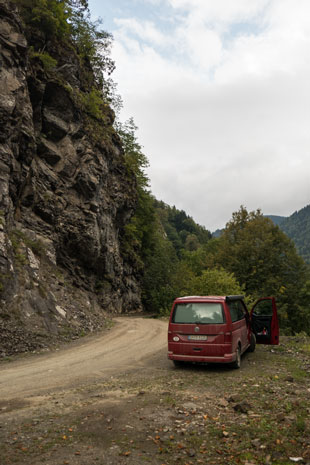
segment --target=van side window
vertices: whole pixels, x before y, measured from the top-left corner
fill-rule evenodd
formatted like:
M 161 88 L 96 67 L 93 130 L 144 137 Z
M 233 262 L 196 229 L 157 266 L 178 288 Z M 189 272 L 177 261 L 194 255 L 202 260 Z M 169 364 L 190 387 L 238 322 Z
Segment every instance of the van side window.
M 242 314 L 241 318 L 244 317 L 246 317 L 247 311 L 243 302 L 242 301 L 238 301 L 240 315 Z
M 238 321 L 245 317 L 245 309 L 241 301 L 234 301 L 229 303 L 229 308 L 232 322 Z

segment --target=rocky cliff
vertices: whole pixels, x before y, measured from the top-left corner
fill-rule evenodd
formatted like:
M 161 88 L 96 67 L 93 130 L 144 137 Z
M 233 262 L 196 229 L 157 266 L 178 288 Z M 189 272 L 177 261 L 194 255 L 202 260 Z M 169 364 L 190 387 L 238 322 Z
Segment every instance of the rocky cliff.
M 124 226 L 134 212 L 136 198 L 135 182 L 126 170 L 120 141 L 113 128 L 113 112 L 107 104 L 102 103 L 99 116 L 81 103 L 91 92 L 89 85 L 90 68 L 85 71 L 71 46 L 48 44 L 56 63 L 53 67 L 44 66 L 43 60 L 33 54 L 15 3 L 0 0 L 0 284 L 1 296 L 0 319 L 0 356 L 47 346 L 52 342 L 79 336 L 103 326 L 108 314 L 140 310 L 140 289 L 130 266 L 123 258 L 120 250 L 120 239 Z

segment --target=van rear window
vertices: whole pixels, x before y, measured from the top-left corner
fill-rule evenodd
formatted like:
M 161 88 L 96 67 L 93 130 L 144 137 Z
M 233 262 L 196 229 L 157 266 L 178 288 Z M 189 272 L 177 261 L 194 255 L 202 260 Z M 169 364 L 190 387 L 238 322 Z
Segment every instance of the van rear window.
M 218 303 L 201 302 L 197 302 L 193 303 L 180 303 L 175 306 L 172 321 L 173 323 L 184 324 L 196 323 L 197 324 L 219 324 L 224 323 L 224 318 L 222 304 Z

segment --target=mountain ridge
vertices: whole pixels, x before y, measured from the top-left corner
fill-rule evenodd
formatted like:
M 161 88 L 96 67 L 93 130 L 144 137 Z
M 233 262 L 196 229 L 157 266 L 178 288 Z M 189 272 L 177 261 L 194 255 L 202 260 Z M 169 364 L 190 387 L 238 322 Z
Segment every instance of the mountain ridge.
M 296 246 L 298 252 L 304 259 L 306 263 L 310 264 L 310 205 L 308 205 L 295 212 L 287 218 L 281 222 L 280 227 L 294 242 Z

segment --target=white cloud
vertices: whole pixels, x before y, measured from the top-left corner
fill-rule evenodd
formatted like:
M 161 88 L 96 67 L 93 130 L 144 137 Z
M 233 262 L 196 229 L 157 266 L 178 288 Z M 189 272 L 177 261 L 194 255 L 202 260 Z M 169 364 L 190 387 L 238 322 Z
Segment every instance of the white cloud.
M 310 29 L 309 19 L 310 9 L 310 5 L 308 0 L 291 0 L 274 0 L 270 2 L 268 10 L 270 15 L 268 15 L 270 27 L 282 31 L 285 36 L 291 36 L 292 39 L 302 37 L 305 33 L 309 35 Z
M 144 41 L 148 41 L 155 45 L 164 45 L 166 42 L 166 38 L 155 26 L 152 22 L 148 21 L 144 21 L 140 22 L 133 18 L 126 19 L 115 19 L 115 23 L 120 29 L 123 33 L 124 36 L 128 34 L 133 34 Z
M 149 4 L 158 6 L 166 2 L 164 1 L 166 0 L 143 0 L 144 3 L 149 3 Z
M 166 0 L 176 11 L 169 29 L 163 29 L 159 23 L 129 18 L 117 20 L 113 53 L 117 66 L 115 77 L 125 104 L 123 118 L 133 116 L 139 128 L 139 138 L 151 163 L 150 174 L 153 193 L 159 198 L 184 210 L 212 230 L 225 224 L 233 211 L 243 204 L 251 209 L 262 208 L 265 213 L 287 215 L 309 203 L 310 197 L 308 174 L 310 167 L 310 90 L 309 86 L 310 72 L 309 60 L 310 44 L 310 2 L 303 0 L 216 0 Z
M 190 17 L 196 17 L 211 22 L 218 22 L 227 23 L 237 21 L 248 21 L 254 18 L 263 11 L 265 7 L 269 4 L 269 0 L 215 0 L 168 0 L 169 4 L 176 9 L 183 9 L 189 13 Z
M 208 70 L 219 64 L 222 57 L 222 44 L 218 32 L 206 27 L 202 22 L 199 23 L 195 22 L 194 24 L 190 23 L 184 27 L 180 27 L 176 32 L 176 38 L 183 50 L 194 65 L 203 69 Z

